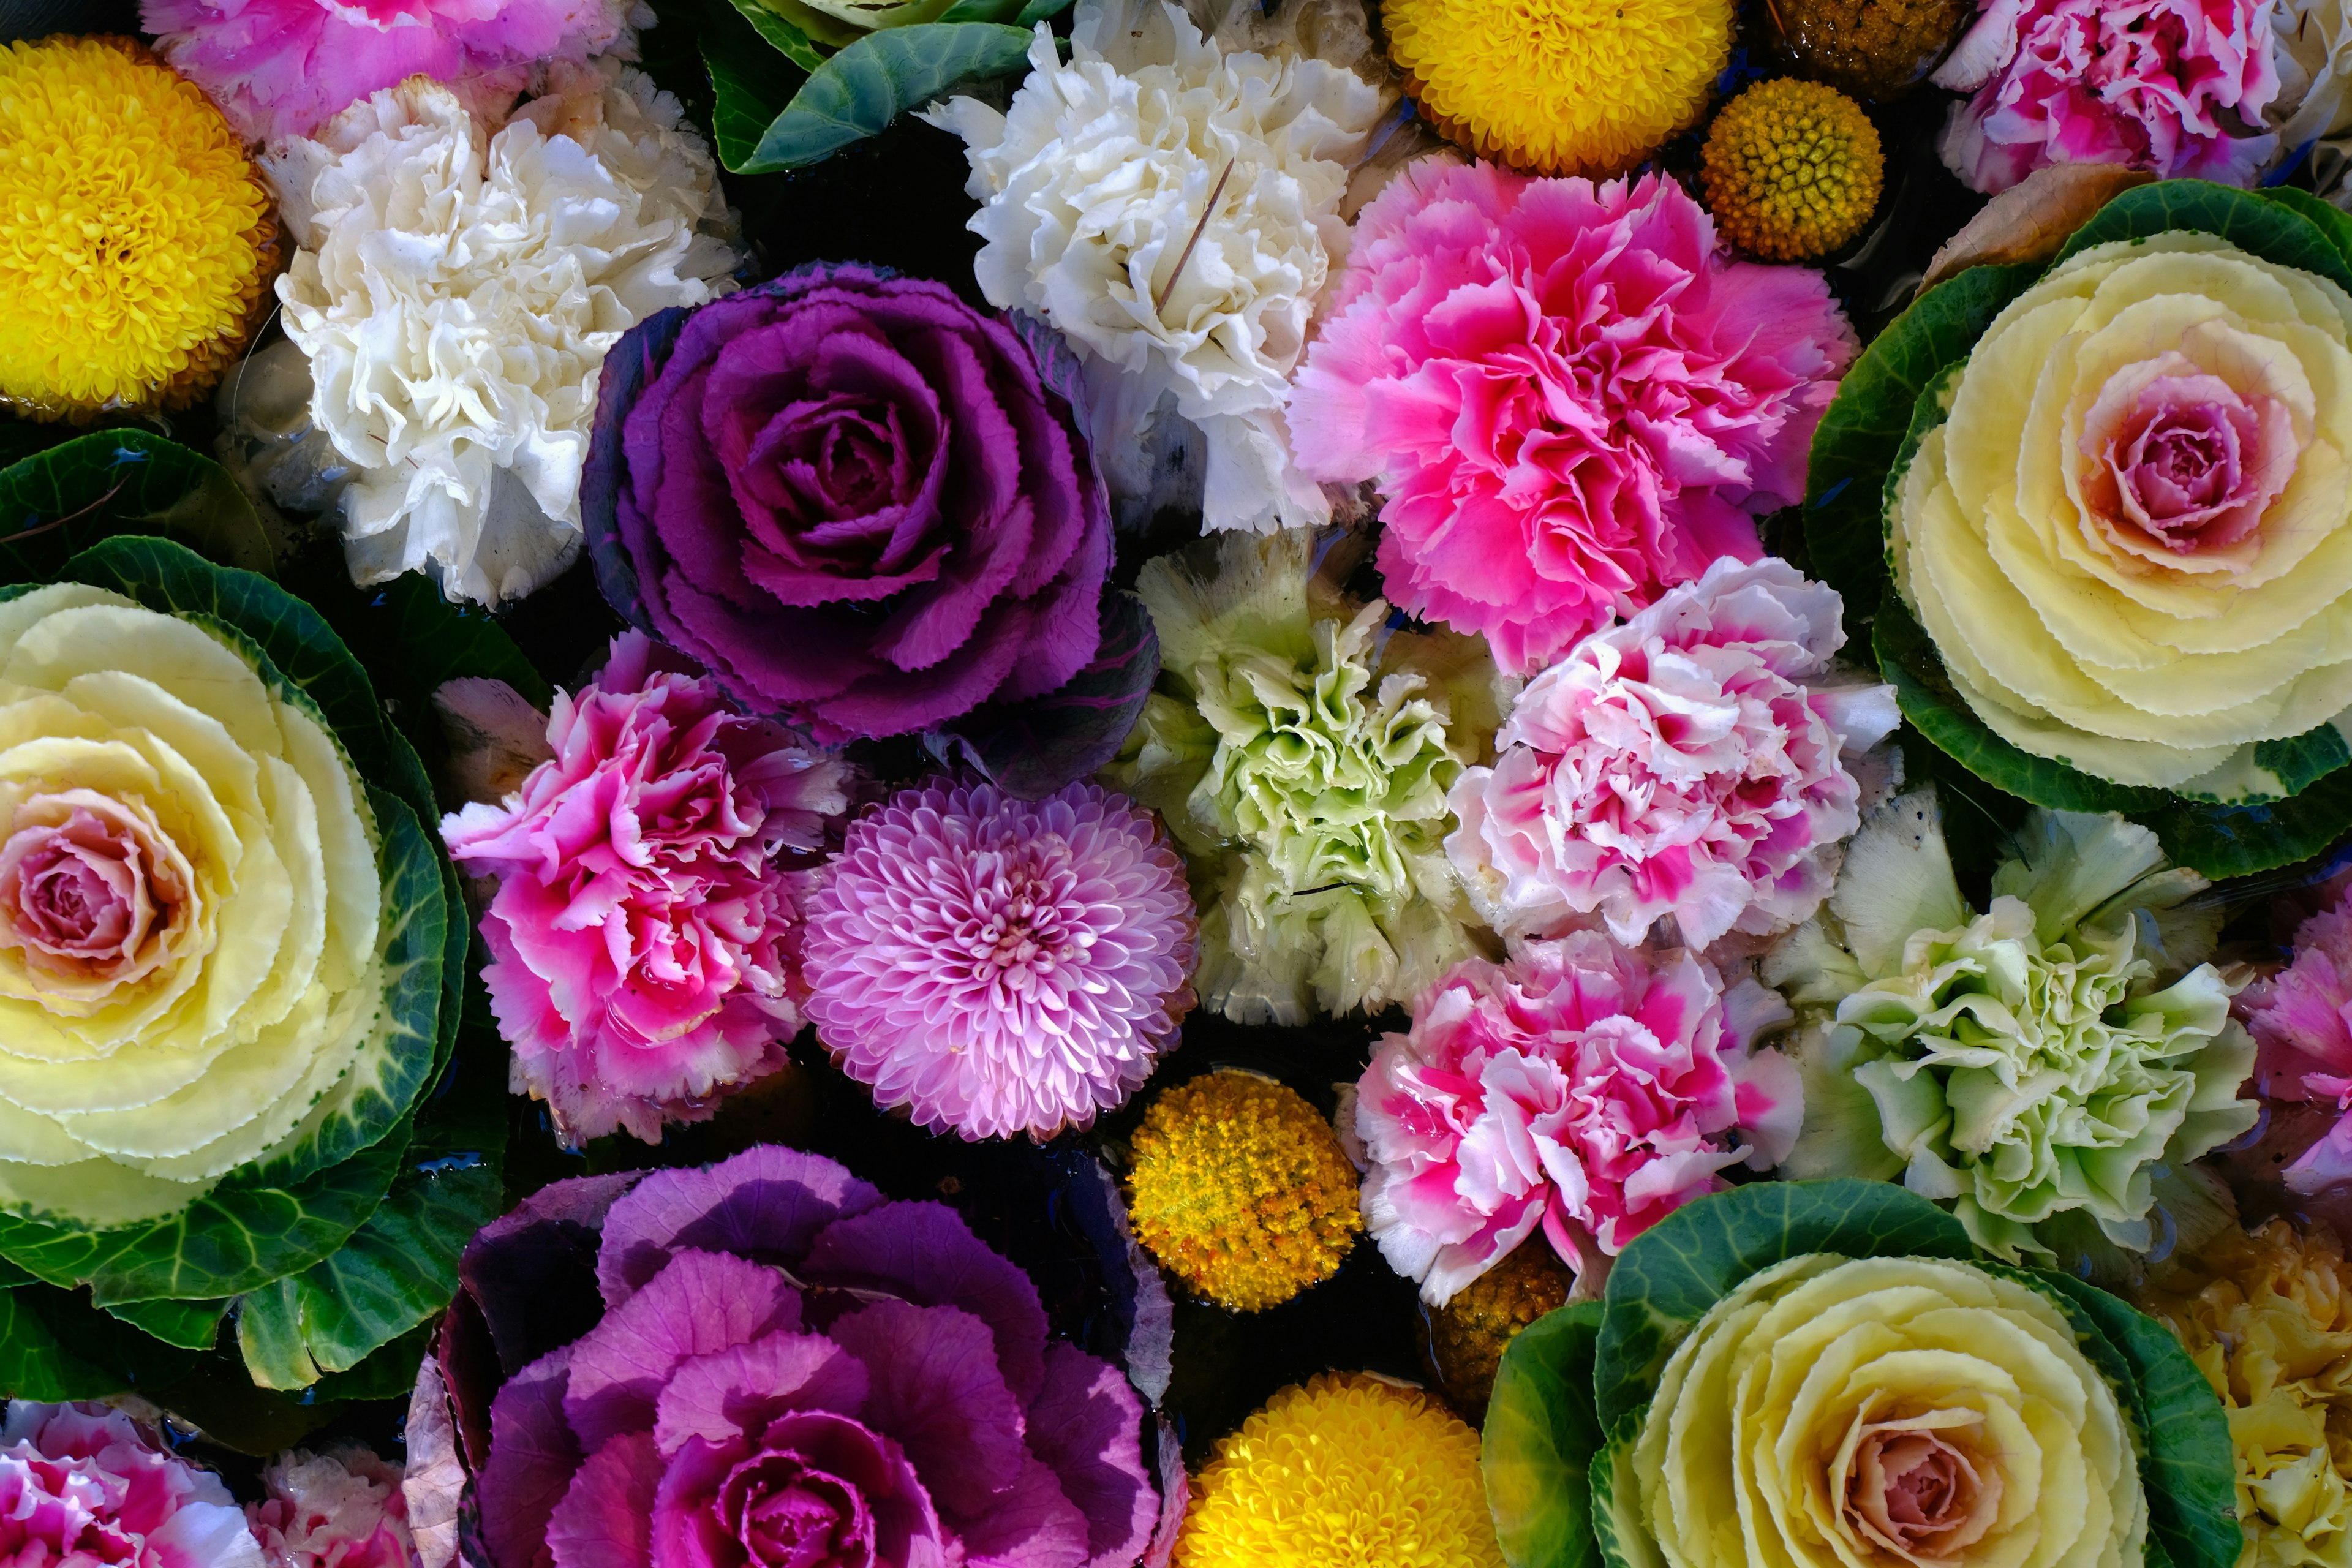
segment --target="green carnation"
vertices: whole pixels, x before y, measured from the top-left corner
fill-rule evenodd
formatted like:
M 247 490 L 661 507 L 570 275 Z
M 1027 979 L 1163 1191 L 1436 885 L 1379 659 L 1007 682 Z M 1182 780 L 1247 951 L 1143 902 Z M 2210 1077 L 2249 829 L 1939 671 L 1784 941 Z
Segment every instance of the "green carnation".
M 1192 863 L 1195 896 L 1203 911 L 1200 990 L 1212 1006 L 1242 1022 L 1303 1023 L 1312 1008 L 1335 1015 L 1410 1000 L 1458 960 L 1479 952 L 1465 899 L 1442 847 L 1454 823 L 1445 795 L 1464 766 L 1486 759 L 1510 689 L 1475 638 L 1390 631 L 1385 603 L 1350 604 L 1335 584 L 1350 550 L 1335 545 L 1317 571 L 1314 536 L 1296 531 L 1263 537 L 1229 534 L 1147 563 L 1137 584 L 1160 638 L 1162 677 L 1109 777 L 1164 815 Z
M 2195 872 L 2167 867 L 2154 834 L 2118 816 L 2036 811 L 2021 830 L 2019 854 L 1996 870 L 1989 910 L 1971 910 L 1954 880 L 1931 791 L 1903 797 L 1865 826 L 1852 846 L 1828 909 L 1773 950 L 1764 973 L 1811 1016 L 1798 1053 L 1806 1074 L 1806 1128 L 1785 1173 L 1897 1175 L 1915 1192 L 1949 1205 L 1979 1244 L 2006 1258 L 2081 1253 L 2103 1241 L 2137 1252 L 2149 1248 L 2159 1177 L 2252 1127 L 2258 1107 L 2236 1097 L 2252 1065 L 2254 1043 L 2229 1016 L 2231 987 L 2202 956 L 2213 935 L 2211 920 L 2182 905 L 2206 884 Z

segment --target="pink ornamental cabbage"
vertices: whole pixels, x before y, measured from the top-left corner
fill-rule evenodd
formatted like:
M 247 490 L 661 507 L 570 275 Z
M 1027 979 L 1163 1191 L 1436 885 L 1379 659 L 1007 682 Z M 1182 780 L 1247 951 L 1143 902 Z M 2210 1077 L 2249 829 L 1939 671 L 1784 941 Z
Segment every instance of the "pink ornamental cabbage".
M 1939 144 L 1944 162 L 1972 189 L 1990 194 L 2007 190 L 2043 165 L 2064 162 L 2105 163 L 2153 171 L 2160 178 L 2195 177 L 2249 186 L 2278 149 L 2278 138 L 2264 127 L 2263 111 L 2281 90 L 2273 16 L 2279 0 L 1990 0 L 1934 79 L 1938 85 L 1974 95 L 1952 109 Z
M 1796 1066 L 1757 1038 L 1790 1017 L 1785 1003 L 1750 979 L 1726 991 L 1715 969 L 1686 950 L 1655 953 L 1622 949 L 1600 931 L 1578 931 L 1558 942 L 1528 942 L 1505 965 L 1475 959 L 1459 966 L 1416 1004 L 1410 1033 L 1384 1037 L 1358 1088 L 1355 1121 L 1370 1165 L 1360 1202 L 1368 1227 L 1392 1268 L 1421 1282 L 1423 1299 L 1440 1306 L 1541 1227 L 1556 1251 L 1580 1272 L 1596 1267 L 1674 1209 L 1724 1184 L 1716 1173 L 1739 1163 L 1768 1170 L 1789 1154 L 1803 1116 Z
M 845 1072 L 871 1087 L 880 1105 L 909 1107 L 918 1123 L 972 1139 L 1083 1128 L 1139 1088 L 1196 999 L 1187 981 L 1195 961 L 1197 927 L 1182 861 L 1151 814 L 1121 796 L 1080 781 L 1034 805 L 982 784 L 906 790 L 854 825 L 808 905 L 805 960 L 811 1019 Z
M 1287 408 L 1295 455 L 1314 478 L 1345 484 L 1376 479 L 1385 498 L 1379 562 L 1391 601 L 1489 639 L 1498 663 L 1521 674 L 1538 668 L 1613 616 L 1630 615 L 1725 554 L 1753 561 L 1761 552 L 1753 518 L 1800 499 L 1810 438 L 1858 343 L 1818 271 L 1732 261 L 1718 250 L 1712 218 L 1672 179 L 1528 178 L 1494 164 L 1413 163 L 1365 208 L 1318 341 L 1310 346 Z
M 268 1499 L 247 1508 L 247 1517 L 268 1568 L 414 1568 L 419 1560 L 408 1527 L 402 1471 L 364 1448 L 352 1448 L 327 1455 L 288 1453 L 263 1472 Z
M 498 807 L 475 803 L 442 821 L 443 837 L 459 868 L 499 881 L 479 930 L 491 957 L 483 973 L 502 1033 L 514 1048 L 513 1086 L 548 1101 L 560 1136 L 572 1144 L 624 1128 L 647 1142 L 659 1141 L 663 1122 L 707 1120 L 720 1091 L 776 1071 L 800 1026 L 799 900 L 805 865 L 823 846 L 827 821 L 845 810 L 844 764 L 800 746 L 776 723 L 745 716 L 693 665 L 635 631 L 615 638 L 608 664 L 583 692 L 557 694 L 547 733 L 553 756 Z
M 121 1413 L 97 1405 L 48 1405 L 12 1400 L 0 1433 L 0 1568 L 263 1568 L 264 1559 L 242 1513 L 219 1479 L 166 1450 L 147 1429 Z
M 1660 917 L 1674 915 L 1683 944 L 1704 949 L 1733 931 L 1765 936 L 1810 917 L 1834 884 L 1842 842 L 1860 826 L 1861 787 L 1849 766 L 1900 721 L 1892 688 L 1834 670 L 1832 657 L 1843 643 L 1840 595 L 1775 557 L 1749 564 L 1726 558 L 1623 624 L 1589 637 L 1523 689 L 1498 735 L 1496 765 L 1465 769 L 1448 798 L 1461 826 L 1446 839 L 1447 852 L 1482 916 L 1505 936 L 1552 936 L 1598 917 L 1622 943 L 1638 944 Z
M 559 58 L 579 64 L 626 39 L 636 6 L 632 0 L 142 0 L 142 24 L 166 62 L 205 91 L 249 143 L 308 135 L 355 101 L 419 74 L 452 86 L 493 123 L 501 121 L 540 62 Z
M 2352 891 L 2347 891 L 2336 903 L 2306 920 L 2295 932 L 2293 961 L 2284 971 L 2246 985 L 2233 1000 L 2233 1009 L 2257 1041 L 2256 1084 L 2260 1093 L 2271 1099 L 2333 1103 L 2342 1114 L 2333 1127 L 2285 1170 L 2286 1184 L 2297 1192 L 2313 1193 L 2352 1178 Z

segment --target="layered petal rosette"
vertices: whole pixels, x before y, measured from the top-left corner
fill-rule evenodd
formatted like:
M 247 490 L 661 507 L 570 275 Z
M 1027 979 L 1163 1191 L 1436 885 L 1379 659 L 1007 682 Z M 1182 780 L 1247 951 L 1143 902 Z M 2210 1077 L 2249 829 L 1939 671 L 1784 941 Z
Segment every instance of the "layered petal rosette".
M 2261 1093 L 2272 1099 L 2332 1105 L 2340 1114 L 2333 1126 L 2296 1157 L 2283 1173 L 2289 1188 L 2312 1194 L 2352 1177 L 2352 898 L 2342 897 L 2302 923 L 2294 935 L 2292 960 L 2282 971 L 2254 979 L 2237 995 L 2232 1007 L 2257 1042 L 2256 1079 Z
M 1723 1184 L 1717 1173 L 1741 1163 L 1766 1171 L 1787 1157 L 1803 1115 L 1796 1068 L 1759 1039 L 1790 1016 L 1785 1003 L 1748 978 L 1727 989 L 1717 971 L 1686 950 L 1657 955 L 1622 948 L 1599 931 L 1580 931 L 1557 942 L 1528 942 L 1503 966 L 1477 960 L 1461 965 L 1416 1002 L 1411 1032 L 1384 1036 L 1357 1090 L 1354 1122 L 1370 1165 L 1361 1201 L 1368 1227 L 1393 1268 L 1421 1282 L 1423 1299 L 1439 1307 L 1541 1228 L 1554 1248 L 1579 1271 L 1596 1269 L 1665 1214 Z
M 259 1503 L 247 1506 L 247 1516 L 268 1568 L 416 1568 L 418 1550 L 408 1526 L 403 1472 L 365 1448 L 349 1447 L 329 1454 L 287 1453 L 266 1468 L 261 1479 L 268 1495 Z
M 491 1450 L 477 1484 L 484 1534 L 496 1568 L 591 1563 L 616 1568 L 728 1563 L 763 1568 L 842 1563 L 866 1568 L 934 1568 L 958 1563 L 1124 1568 L 1139 1558 L 1160 1506 L 1140 1458 L 1141 1405 L 1118 1369 L 1047 1334 L 1046 1317 L 1028 1276 L 978 1240 L 953 1211 L 937 1203 L 892 1202 L 830 1160 L 764 1144 L 712 1168 L 562 1182 L 476 1241 L 467 1267 L 508 1279 L 569 1252 L 544 1245 L 539 1217 L 563 1211 L 570 1232 L 600 1233 L 594 1268 L 602 1316 L 584 1334 L 516 1370 L 490 1407 Z
M 708 307 L 651 321 L 615 352 L 629 368 L 606 380 L 588 510 L 601 584 L 621 611 L 701 663 L 751 708 L 796 714 L 825 742 L 908 732 L 960 717 L 990 700 L 1037 696 L 1065 684 L 1097 653 L 1110 542 L 1108 502 L 1069 405 L 1043 380 L 1035 354 L 1005 320 L 972 310 L 944 286 L 851 264 L 813 266 Z
M 0 1564 L 11 1568 L 264 1568 L 268 1560 L 221 1479 L 173 1454 L 155 1432 L 118 1411 L 92 1404 L 48 1405 L 12 1399 L 0 1429 Z
M 1445 842 L 1478 911 L 1504 936 L 1551 936 L 1596 918 L 1622 943 L 1639 943 L 1659 918 L 1674 916 L 1682 943 L 1704 949 L 1732 931 L 1769 935 L 1810 917 L 1834 881 L 1841 843 L 1858 826 L 1864 790 L 1852 770 L 1900 721 L 1891 687 L 1866 683 L 1832 662 L 1843 639 L 1838 595 L 1774 557 L 1748 564 L 1727 557 L 1623 624 L 1590 636 L 1521 690 L 1498 736 L 1496 765 L 1465 769 L 1448 796 L 1461 825 Z

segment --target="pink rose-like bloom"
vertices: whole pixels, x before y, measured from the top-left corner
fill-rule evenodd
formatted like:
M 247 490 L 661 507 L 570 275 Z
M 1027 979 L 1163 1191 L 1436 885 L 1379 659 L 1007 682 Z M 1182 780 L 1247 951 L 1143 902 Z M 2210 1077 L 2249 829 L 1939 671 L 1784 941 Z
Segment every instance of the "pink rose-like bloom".
M 1496 765 L 1465 769 L 1448 798 L 1461 824 L 1445 847 L 1482 916 L 1505 936 L 1553 936 L 1597 914 L 1622 942 L 1637 944 L 1660 916 L 1675 916 L 1682 943 L 1704 949 L 1733 930 L 1763 936 L 1793 926 L 1816 910 L 1834 882 L 1842 842 L 1859 826 L 1860 789 L 1847 762 L 1883 741 L 1900 721 L 1892 688 L 1832 673 L 1832 657 L 1843 642 L 1839 595 L 1775 557 L 1753 563 L 1720 559 L 1698 583 L 1674 589 L 1627 623 L 1591 636 L 1525 687 L 1498 736 Z
M 572 1144 L 624 1128 L 649 1142 L 660 1139 L 663 1121 L 708 1119 L 719 1091 L 776 1071 L 800 1023 L 798 885 L 806 873 L 796 863 L 822 848 L 827 819 L 846 810 L 843 763 L 801 747 L 776 723 L 744 716 L 706 674 L 637 632 L 615 638 L 608 664 L 584 691 L 557 694 L 546 733 L 552 752 L 500 806 L 474 804 L 443 820 L 442 837 L 460 868 L 499 879 L 480 930 L 491 957 L 483 973 L 503 1035 L 514 1047 L 514 1088 L 548 1100 L 560 1136 Z
M 1392 602 L 1489 639 L 1498 664 L 1524 674 L 1613 616 L 1633 613 L 1725 553 L 1753 561 L 1760 552 L 1753 518 L 1801 498 L 1810 438 L 1858 343 L 1818 271 L 1732 261 L 1718 253 L 1712 219 L 1674 180 L 1534 179 L 1492 165 L 1425 161 L 1411 165 L 1365 208 L 1325 322 L 1300 371 L 1287 413 L 1295 453 L 1308 474 L 1342 484 L 1377 479 L 1385 499 L 1379 563 Z
M 309 134 L 353 102 L 419 74 L 453 86 L 492 121 L 502 121 L 515 95 L 529 86 L 535 64 L 558 58 L 579 64 L 624 38 L 634 7 L 630 0 L 143 0 L 142 23 L 167 64 L 203 89 L 249 143 Z
M 21 949 L 28 974 L 52 1009 L 70 1015 L 97 1007 L 121 988 L 136 984 L 202 937 L 193 870 L 179 847 L 144 805 L 80 789 L 31 795 L 18 804 L 0 851 L 0 944 Z
M 2293 479 L 2300 445 L 2287 403 L 2257 391 L 2242 392 L 2177 350 L 2122 368 L 2102 387 L 2084 420 L 2078 471 L 2086 511 L 2114 554 L 2187 572 L 2238 572 L 2252 564 L 2263 543 L 2258 532 L 2264 512 Z
M 12 1400 L 0 1433 L 0 1568 L 263 1568 L 264 1559 L 242 1513 L 219 1479 L 169 1452 L 129 1415 L 95 1405 L 50 1405 Z
M 2281 89 L 2272 16 L 2277 0 L 1991 0 L 1933 80 L 1973 97 L 1953 109 L 1940 142 L 1941 157 L 1966 184 L 1984 194 L 2006 191 L 2037 168 L 2062 162 L 2105 163 L 2153 171 L 2160 178 L 2195 177 L 2247 186 L 2277 149 L 2277 137 L 2263 128 L 2263 111 Z
M 366 1449 L 354 1448 L 330 1455 L 288 1454 L 266 1469 L 262 1478 L 269 1498 L 248 1508 L 247 1516 L 268 1568 L 413 1568 L 418 1560 L 407 1525 L 402 1471 Z
M 2256 1087 L 2265 1098 L 2333 1103 L 2343 1114 L 2330 1130 L 2290 1164 L 2284 1173 L 2288 1187 L 2308 1194 L 2352 1178 L 2352 891 L 2305 921 L 2295 933 L 2294 960 L 2283 972 L 2248 984 L 2233 1000 L 2233 1009 L 2257 1041 Z
M 985 784 L 906 790 L 855 824 L 809 902 L 803 962 L 811 991 L 807 1011 L 835 1058 L 886 1107 L 909 1106 L 918 1123 L 972 1139 L 1083 1128 L 1139 1088 L 1195 999 L 1187 981 L 1194 962 L 1198 929 L 1181 860 L 1150 813 L 1121 796 L 1080 781 L 1035 804 L 1015 800 Z
M 1369 1228 L 1392 1268 L 1421 1282 L 1423 1300 L 1441 1306 L 1541 1226 L 1560 1256 L 1581 1272 L 1684 1204 L 1725 1185 L 1717 1172 L 1743 1161 L 1761 1171 L 1787 1157 L 1803 1117 L 1797 1068 L 1757 1038 L 1790 1016 L 1779 996 L 1748 979 L 1726 991 L 1716 971 L 1686 949 L 1655 954 L 1622 949 L 1600 931 L 1579 931 L 1557 942 L 1528 943 L 1504 966 L 1476 959 L 1460 965 L 1417 1004 L 1410 1033 L 1384 1037 L 1358 1088 L 1355 1121 L 1370 1165 L 1360 1204 Z

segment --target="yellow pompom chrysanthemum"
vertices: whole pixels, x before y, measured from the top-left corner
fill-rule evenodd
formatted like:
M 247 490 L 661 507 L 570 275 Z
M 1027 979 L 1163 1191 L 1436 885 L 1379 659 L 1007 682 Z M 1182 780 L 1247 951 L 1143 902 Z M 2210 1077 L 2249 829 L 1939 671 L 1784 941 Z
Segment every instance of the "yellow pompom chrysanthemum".
M 1178 1568 L 1498 1568 L 1504 1562 L 1489 1516 L 1480 1469 L 1480 1439 L 1471 1428 L 1424 1394 L 1369 1377 L 1324 1374 L 1283 1391 L 1218 1446 L 1213 1460 L 1201 1471 L 1172 1559 Z
M 1836 89 L 1815 83 L 1784 79 L 1758 83 L 1741 93 L 1718 113 L 1705 143 L 1703 175 L 1708 205 L 1723 238 L 1750 255 L 1772 260 L 1800 261 L 1833 251 L 1860 235 L 1876 208 L 1883 181 L 1883 155 L 1878 132 L 1860 105 Z
M 1330 1126 L 1294 1090 L 1244 1071 L 1220 1070 L 1160 1093 L 1131 1140 L 1130 1212 L 1136 1234 L 1157 1258 L 1199 1295 L 1235 1310 L 1255 1310 L 1276 1305 L 1335 1273 L 1361 1228 L 1356 1174 Z
M 216 381 L 250 331 L 276 253 L 276 226 L 267 194 L 231 128 L 204 95 L 129 39 L 58 37 L 0 47 L 0 395 L 38 417 L 84 416 L 100 409 L 183 405 Z
M 1609 175 L 1626 171 L 1698 118 L 1732 47 L 1736 6 L 1730 0 L 1387 0 L 1381 11 L 1392 60 L 1408 77 L 1406 87 L 1422 110 L 1449 137 L 1481 154 L 1536 174 Z

